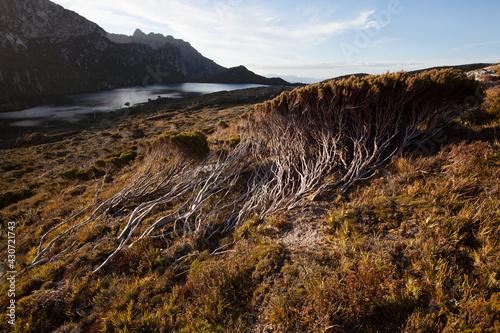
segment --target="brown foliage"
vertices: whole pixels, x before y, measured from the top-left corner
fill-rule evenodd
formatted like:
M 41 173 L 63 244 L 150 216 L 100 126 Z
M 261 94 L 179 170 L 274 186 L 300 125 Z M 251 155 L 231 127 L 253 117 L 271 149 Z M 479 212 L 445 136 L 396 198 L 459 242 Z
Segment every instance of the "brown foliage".
M 271 152 L 274 167 L 286 169 L 275 173 L 291 175 L 300 184 L 305 183 L 304 170 L 316 179 L 311 189 L 323 186 L 326 177 L 334 174 L 334 179 L 329 181 L 329 186 L 346 190 L 355 182 L 370 176 L 375 169 L 383 165 L 395 154 L 400 154 L 406 148 L 422 142 L 451 120 L 473 100 L 477 85 L 462 73 L 454 70 L 435 70 L 413 75 L 403 72 L 358 78 L 352 77 L 347 80 L 325 82 L 283 93 L 273 100 L 256 106 L 253 121 L 250 125 L 252 134 Z

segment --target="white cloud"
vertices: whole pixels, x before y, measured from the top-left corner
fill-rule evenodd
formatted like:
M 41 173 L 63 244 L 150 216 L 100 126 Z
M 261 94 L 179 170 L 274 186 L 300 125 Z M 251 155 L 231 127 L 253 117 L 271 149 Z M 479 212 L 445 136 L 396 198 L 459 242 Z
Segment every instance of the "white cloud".
M 336 34 L 349 30 L 362 29 L 370 25 L 376 24 L 374 20 L 370 21 L 369 18 L 375 11 L 372 10 L 361 13 L 357 18 L 351 20 L 347 20 L 338 22 L 326 22 L 310 26 L 302 27 L 292 31 L 289 36 L 293 38 L 304 39 L 310 39 L 319 38 Z
M 349 31 L 359 31 L 369 28 L 380 28 L 384 25 L 376 20 L 376 10 L 365 10 L 351 16 L 343 16 L 330 9 L 323 15 L 318 15 L 318 11 L 300 12 L 274 10 L 270 7 L 259 6 L 254 2 L 238 0 L 220 0 L 216 1 L 202 0 L 171 0 L 167 1 L 151 0 L 112 0 L 108 1 L 96 0 L 54 0 L 59 4 L 80 14 L 97 23 L 109 32 L 131 34 L 138 27 L 146 33 L 153 32 L 172 35 L 190 42 L 202 54 L 227 67 L 243 64 L 260 73 L 279 72 L 289 71 L 288 74 L 301 71 L 300 75 L 309 75 L 304 71 L 308 69 L 317 73 L 358 69 L 362 64 L 320 61 L 335 57 L 333 48 L 339 36 L 347 36 Z M 382 37 L 371 46 L 377 46 L 392 41 Z M 365 68 L 377 66 L 364 63 Z M 380 68 L 386 65 L 379 63 Z
M 378 23 L 370 18 L 374 11 L 365 11 L 350 19 L 328 20 L 314 16 L 290 17 L 289 13 L 279 13 L 252 3 L 234 0 L 228 1 L 208 1 L 180 0 L 161 1 L 153 0 L 129 0 L 113 1 L 91 0 L 82 1 L 70 0 L 55 0 L 60 4 L 79 13 L 102 26 L 107 30 L 115 29 L 115 33 L 132 33 L 137 27 L 147 33 L 154 28 L 156 33 L 171 34 L 177 38 L 185 39 L 207 56 L 220 58 L 237 63 L 257 58 L 269 61 L 282 61 L 287 58 L 299 48 L 304 49 L 322 42 L 332 36 L 349 30 L 360 29 Z

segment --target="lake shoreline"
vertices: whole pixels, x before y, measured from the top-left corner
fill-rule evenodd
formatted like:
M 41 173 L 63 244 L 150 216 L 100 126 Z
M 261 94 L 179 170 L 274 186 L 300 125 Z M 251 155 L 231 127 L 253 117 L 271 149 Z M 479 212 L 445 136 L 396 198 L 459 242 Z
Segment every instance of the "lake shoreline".
M 8 126 L 21 127 L 36 127 L 55 120 L 74 122 L 85 118 L 87 114 L 93 115 L 112 112 L 116 110 L 139 105 L 161 98 L 167 98 L 180 99 L 200 96 L 221 91 L 230 91 L 256 87 L 264 87 L 263 85 L 249 84 L 225 84 L 203 83 L 171 83 L 159 85 L 128 87 L 96 92 L 88 94 L 73 94 L 57 96 L 45 99 L 43 104 L 21 110 L 0 113 L 0 120 Z
M 19 120 L 13 119 L 0 119 L 0 149 L 15 148 L 31 135 L 35 133 L 51 136 L 74 130 L 83 131 L 112 127 L 124 119 L 139 115 L 147 115 L 146 120 L 169 119 L 173 113 L 186 113 L 193 109 L 204 107 L 218 108 L 223 106 L 241 104 L 253 104 L 260 103 L 273 97 L 286 90 L 291 90 L 296 86 L 260 86 L 256 87 L 229 91 L 222 91 L 183 98 L 169 98 L 165 97 L 153 99 L 147 102 L 128 107 L 121 107 L 105 113 L 96 112 L 88 115 L 75 122 L 56 120 L 49 120 L 34 126 L 19 127 L 11 125 Z M 26 118 L 22 121 L 28 121 L 37 119 Z

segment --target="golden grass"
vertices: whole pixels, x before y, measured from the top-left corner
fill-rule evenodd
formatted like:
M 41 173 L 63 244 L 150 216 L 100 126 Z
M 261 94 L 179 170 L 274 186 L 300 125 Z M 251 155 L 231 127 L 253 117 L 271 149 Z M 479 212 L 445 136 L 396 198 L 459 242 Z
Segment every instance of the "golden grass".
M 180 240 L 147 240 L 123 251 L 101 273 L 91 273 L 115 248 L 114 239 L 120 231 L 120 212 L 79 230 L 54 246 L 52 255 L 68 252 L 17 277 L 17 321 L 14 332 L 82 331 L 87 332 L 242 332 L 268 329 L 278 332 L 308 331 L 331 332 L 495 332 L 500 330 L 500 147 L 498 137 L 470 138 L 467 133 L 492 133 L 500 124 L 493 122 L 486 125 L 464 125 L 468 130 L 446 142 L 437 153 L 428 156 L 406 155 L 395 159 L 373 179 L 358 184 L 345 194 L 324 194 L 329 203 L 327 214 L 318 219 L 326 237 L 313 249 L 287 249 L 275 238 L 286 230 L 289 222 L 278 216 L 263 220 L 250 220 L 235 231 L 204 242 L 196 239 Z M 71 167 L 87 169 L 97 160 L 139 144 L 137 139 L 110 137 L 137 122 L 149 141 L 168 130 L 174 122 L 183 130 L 206 129 L 222 120 L 230 126 L 208 135 L 213 149 L 216 140 L 229 140 L 237 135 L 237 118 L 251 106 L 245 104 L 226 107 L 192 107 L 186 118 L 181 109 L 172 111 L 171 118 L 151 120 L 148 126 L 142 125 L 141 117 L 159 117 L 162 113 L 135 115 L 99 129 L 64 138 L 58 145 L 43 144 L 2 150 L 1 165 L 5 173 L 0 183 L 2 191 L 25 187 L 33 189 L 34 195 L 7 206 L 1 212 L 1 221 L 17 221 L 17 257 L 20 270 L 33 260 L 40 235 L 92 200 L 103 179 L 63 179 L 58 173 Z M 110 173 L 111 180 L 105 182 L 101 194 L 109 198 L 128 180 L 132 163 Z M 0 306 L 7 306 L 7 285 L 0 286 Z M 0 330 L 8 330 L 6 314 L 0 315 Z M 28 166 L 38 172 L 25 172 Z

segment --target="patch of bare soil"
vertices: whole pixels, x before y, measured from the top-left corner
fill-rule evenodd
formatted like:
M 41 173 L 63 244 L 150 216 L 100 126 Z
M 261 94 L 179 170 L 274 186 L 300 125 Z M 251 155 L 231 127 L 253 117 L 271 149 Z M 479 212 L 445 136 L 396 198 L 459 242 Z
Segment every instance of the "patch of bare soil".
M 287 248 L 293 251 L 313 248 L 322 243 L 324 236 L 322 228 L 322 223 L 328 210 L 328 202 L 315 202 L 313 203 L 309 203 L 294 209 L 284 214 L 282 218 L 288 223 L 288 227 L 284 229 L 279 238 L 281 243 Z

